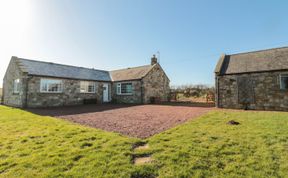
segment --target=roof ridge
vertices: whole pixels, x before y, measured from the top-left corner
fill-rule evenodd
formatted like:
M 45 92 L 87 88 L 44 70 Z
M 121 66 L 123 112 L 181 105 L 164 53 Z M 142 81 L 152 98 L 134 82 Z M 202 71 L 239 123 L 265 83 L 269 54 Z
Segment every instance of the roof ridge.
M 241 52 L 232 54 L 227 54 L 228 56 L 232 56 L 245 54 L 256 53 L 265 51 L 269 51 L 273 50 L 282 49 L 288 48 L 288 46 L 284 46 L 284 47 L 268 48 L 268 49 L 257 50 L 245 52 Z
M 146 67 L 151 66 L 151 67 L 154 65 L 144 65 L 140 66 L 130 67 L 120 69 L 112 70 L 108 72 L 118 71 L 130 69 L 133 69 L 142 67 Z
M 52 62 L 43 61 L 28 59 L 24 58 L 20 58 L 16 57 L 21 60 L 25 60 L 33 62 L 37 62 L 41 63 L 52 64 L 63 66 L 72 67 L 78 68 L 82 68 L 90 70 L 101 71 L 110 73 L 108 72 L 110 71 L 104 70 L 91 68 L 78 66 L 63 64 L 56 63 Z

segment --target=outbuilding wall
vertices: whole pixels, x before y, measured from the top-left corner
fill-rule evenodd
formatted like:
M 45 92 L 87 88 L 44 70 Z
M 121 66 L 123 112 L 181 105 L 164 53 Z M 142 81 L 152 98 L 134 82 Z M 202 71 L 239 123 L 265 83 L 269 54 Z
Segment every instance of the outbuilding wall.
M 284 71 L 278 72 L 264 72 L 258 73 L 238 74 L 228 75 L 216 76 L 216 102 L 218 107 L 223 108 L 245 109 L 266 110 L 271 110 L 288 111 L 288 90 L 280 90 L 280 74 L 287 74 L 288 72 Z M 252 92 L 253 98 L 250 103 L 243 103 L 239 102 L 244 99 L 240 97 L 238 83 L 240 78 L 244 77 L 248 77 L 251 82 L 247 83 L 245 87 L 250 86 Z

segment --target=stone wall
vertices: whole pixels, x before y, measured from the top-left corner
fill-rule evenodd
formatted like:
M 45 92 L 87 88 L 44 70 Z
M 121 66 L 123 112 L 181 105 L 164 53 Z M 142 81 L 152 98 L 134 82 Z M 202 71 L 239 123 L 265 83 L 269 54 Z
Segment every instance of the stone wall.
M 140 104 L 142 103 L 141 88 L 141 80 L 134 80 L 132 81 L 118 82 L 114 82 L 112 85 L 112 101 L 119 103 L 127 103 Z M 132 84 L 132 94 L 128 94 L 118 95 L 117 92 L 117 84 L 120 83 L 129 83 L 131 82 Z
M 159 64 L 157 64 L 143 79 L 143 86 L 144 96 L 143 101 L 144 103 L 148 103 L 150 102 L 150 98 L 153 97 L 159 98 L 162 101 L 167 101 L 169 96 L 170 91 L 169 82 L 170 82 L 168 78 L 163 70 Z
M 27 106 L 30 107 L 46 107 L 57 106 L 78 105 L 83 104 L 83 100 L 86 99 L 97 99 L 97 103 L 102 103 L 103 83 L 101 82 L 95 82 L 96 84 L 96 92 L 94 93 L 80 93 L 80 80 L 64 79 L 60 79 L 63 83 L 63 92 L 59 93 L 41 93 L 40 90 L 40 81 L 41 77 L 33 76 L 33 77 L 29 79 L 28 90 L 28 95 Z
M 21 71 L 16 59 L 12 59 L 9 65 L 3 81 L 3 104 L 18 107 L 48 107 L 57 106 L 78 105 L 83 104 L 83 99 L 97 99 L 98 103 L 103 103 L 103 82 L 96 82 L 96 93 L 80 93 L 80 80 L 67 79 L 53 78 L 56 79 L 62 80 L 63 88 L 62 93 L 46 93 L 40 92 L 40 84 L 41 78 L 46 78 L 48 77 L 28 76 L 27 73 Z M 128 95 L 117 95 L 116 91 L 118 82 L 113 82 L 111 86 L 111 95 L 109 94 L 109 100 L 112 96 L 113 100 L 119 103 L 135 103 L 133 104 L 149 103 L 151 97 L 159 98 L 162 102 L 168 100 L 170 90 L 169 85 L 169 80 L 159 64 L 156 64 L 146 76 L 142 79 L 122 82 L 122 83 L 131 82 L 132 84 L 133 93 Z M 14 80 L 20 78 L 20 93 L 13 93 L 13 84 Z
M 288 111 L 288 91 L 282 90 L 280 88 L 280 74 L 284 73 L 286 72 L 264 72 L 262 73 L 240 74 L 236 75 L 232 75 L 216 76 L 216 84 L 218 78 L 218 90 L 216 85 L 216 96 L 218 107 L 225 108 L 232 108 L 241 109 L 248 108 L 246 109 L 267 110 L 273 110 Z M 246 96 L 252 97 L 252 98 L 249 102 L 243 103 L 243 95 L 239 92 L 244 92 L 238 87 L 239 81 L 244 78 L 249 79 L 249 85 L 247 82 L 245 87 L 244 85 L 244 90 L 248 90 L 251 89 L 251 94 Z
M 25 96 L 25 82 L 27 75 L 20 70 L 18 65 L 17 60 L 12 58 L 8 66 L 6 73 L 4 77 L 3 84 L 3 104 L 16 107 L 22 107 L 24 106 Z M 20 89 L 19 93 L 14 93 L 13 88 L 14 90 L 14 80 L 16 79 L 20 79 Z

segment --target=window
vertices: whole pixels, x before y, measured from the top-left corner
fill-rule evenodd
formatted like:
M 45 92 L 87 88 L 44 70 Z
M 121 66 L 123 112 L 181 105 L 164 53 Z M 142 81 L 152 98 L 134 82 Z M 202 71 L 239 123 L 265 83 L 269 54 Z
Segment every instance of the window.
M 62 80 L 50 79 L 41 79 L 40 86 L 40 92 L 54 93 L 58 93 L 62 92 Z
M 281 74 L 280 77 L 280 89 L 283 90 L 288 90 L 288 74 Z
M 80 92 L 83 93 L 95 93 L 95 82 L 81 81 L 80 84 Z
M 120 94 L 125 94 L 123 95 L 128 94 L 132 94 L 132 83 L 118 83 L 117 86 L 117 94 L 122 95 Z
M 13 85 L 13 92 L 15 93 L 19 93 L 20 89 L 20 79 L 15 79 Z

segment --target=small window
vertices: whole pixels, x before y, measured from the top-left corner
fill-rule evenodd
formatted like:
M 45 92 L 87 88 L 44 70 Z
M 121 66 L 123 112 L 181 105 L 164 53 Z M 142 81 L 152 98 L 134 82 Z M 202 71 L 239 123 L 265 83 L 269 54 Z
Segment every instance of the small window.
M 283 90 L 288 90 L 288 74 L 281 74 L 280 77 L 280 89 Z
M 20 89 L 20 79 L 15 79 L 13 85 L 13 92 L 15 93 L 19 93 Z
M 44 92 L 51 93 L 58 93 L 62 92 L 62 80 L 48 79 L 41 79 L 40 86 L 40 91 L 46 93 Z
M 132 83 L 118 83 L 117 86 L 117 94 L 122 95 L 120 94 L 125 94 L 123 95 L 128 94 L 132 94 Z
M 80 92 L 83 93 L 95 93 L 95 82 L 81 81 L 80 84 Z

